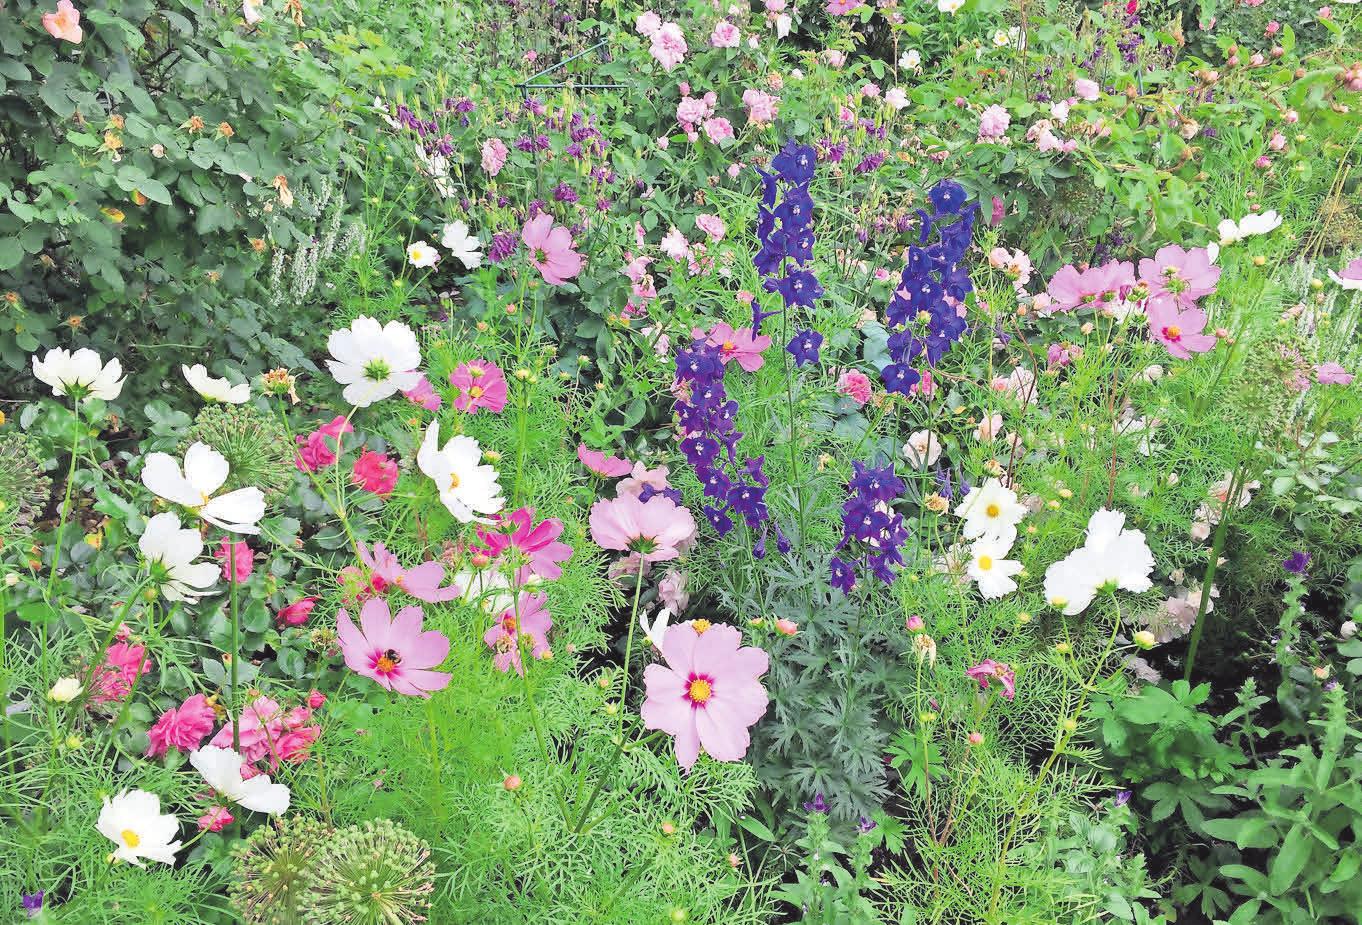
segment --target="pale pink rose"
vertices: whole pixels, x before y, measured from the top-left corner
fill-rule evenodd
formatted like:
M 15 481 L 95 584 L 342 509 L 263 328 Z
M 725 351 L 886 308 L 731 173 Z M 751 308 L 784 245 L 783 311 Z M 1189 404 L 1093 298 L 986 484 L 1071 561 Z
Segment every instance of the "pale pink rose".
M 54 38 L 75 44 L 80 44 L 83 38 L 83 31 L 80 25 L 80 13 L 69 0 L 59 0 L 56 11 L 43 14 L 42 21 L 45 30 Z
M 637 17 L 635 26 L 636 32 L 645 36 L 650 37 L 657 33 L 662 27 L 662 23 L 660 17 L 654 12 L 649 11 L 641 14 Z
M 749 124 L 760 125 L 770 124 L 777 117 L 779 98 L 753 88 L 749 88 L 743 92 L 742 101 L 748 109 L 748 116 Z
M 509 151 L 507 147 L 500 139 L 491 138 L 483 143 L 481 150 L 481 160 L 483 168 L 490 176 L 495 177 L 505 164 Z
M 838 392 L 850 398 L 859 406 L 863 406 L 870 400 L 872 387 L 869 378 L 863 373 L 857 370 L 846 370 L 839 378 L 836 384 L 836 388 Z
M 1075 79 L 1074 86 L 1074 92 L 1081 98 L 1087 101 L 1094 101 L 1098 99 L 1100 91 L 1098 85 L 1095 81 L 1084 78 Z
M 887 91 L 884 96 L 885 103 L 896 111 L 904 109 L 910 104 L 906 93 L 902 88 L 895 87 Z
M 741 39 L 740 30 L 726 20 L 721 20 L 715 25 L 710 38 L 710 44 L 717 48 L 735 48 L 739 46 Z
M 719 216 L 708 214 L 703 214 L 696 217 L 696 225 L 715 243 L 722 241 L 726 233 L 726 225 Z
M 651 37 L 650 54 L 668 73 L 683 61 L 688 49 L 682 30 L 677 24 L 669 22 L 662 25 Z
M 731 123 L 726 118 L 718 117 L 705 120 L 703 127 L 706 135 L 711 142 L 718 144 L 734 138 L 735 134 Z

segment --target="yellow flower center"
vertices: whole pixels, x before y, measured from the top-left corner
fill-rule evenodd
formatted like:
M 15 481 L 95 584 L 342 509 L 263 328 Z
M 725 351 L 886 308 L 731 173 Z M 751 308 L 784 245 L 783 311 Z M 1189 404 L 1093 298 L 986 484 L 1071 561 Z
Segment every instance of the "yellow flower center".
M 484 390 L 482 387 L 474 385 L 469 389 L 469 393 L 472 398 L 479 398 L 484 394 Z
M 726 353 L 734 351 L 736 349 L 736 345 L 731 341 L 725 341 L 722 345 L 722 351 Z
M 692 626 L 697 634 L 702 634 L 711 627 L 710 621 L 702 618 L 693 621 Z
M 688 696 L 692 702 L 702 704 L 707 702 L 712 697 L 712 688 L 710 682 L 704 679 L 695 679 L 690 682 L 688 686 Z
M 396 667 L 396 662 L 385 655 L 379 659 L 375 667 L 377 671 L 384 674 L 388 674 L 394 671 Z
M 458 488 L 461 483 L 461 479 L 457 473 L 451 473 L 449 479 L 449 489 L 452 490 Z
M 1175 325 L 1171 325 L 1164 328 L 1164 333 L 1167 338 L 1171 340 L 1176 340 L 1180 338 L 1181 330 L 1179 326 Z
M 120 836 L 125 844 L 129 848 L 135 848 L 139 846 L 141 840 L 138 834 L 134 831 L 130 829 L 125 829 L 121 831 Z
M 993 518 L 1000 516 L 1001 512 L 1000 504 L 995 503 L 991 503 L 985 507 L 985 512 L 988 517 Z
M 991 556 L 984 555 L 977 558 L 977 564 L 980 569 L 986 571 L 991 570 L 993 563 Z

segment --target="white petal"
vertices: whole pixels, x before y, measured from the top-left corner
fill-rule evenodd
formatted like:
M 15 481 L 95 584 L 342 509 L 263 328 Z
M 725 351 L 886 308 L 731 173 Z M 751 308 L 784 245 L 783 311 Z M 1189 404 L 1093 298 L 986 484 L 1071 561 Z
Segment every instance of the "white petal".
M 146 457 L 141 476 L 144 486 L 159 496 L 172 502 L 193 508 L 202 504 L 203 500 L 199 493 L 182 473 L 178 462 L 168 454 L 161 452 L 153 452 Z
M 203 503 L 202 499 L 210 497 L 225 483 L 230 471 L 230 467 L 225 457 L 207 444 L 197 442 L 189 447 L 184 459 L 184 476 L 201 497 L 197 503 Z

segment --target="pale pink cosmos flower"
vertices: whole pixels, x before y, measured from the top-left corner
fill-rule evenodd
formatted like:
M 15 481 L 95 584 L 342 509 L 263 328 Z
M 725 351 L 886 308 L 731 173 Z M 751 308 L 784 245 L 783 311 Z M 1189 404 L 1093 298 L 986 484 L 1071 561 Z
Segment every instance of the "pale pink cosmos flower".
M 546 580 L 561 578 L 562 570 L 560 563 L 570 558 L 573 551 L 572 547 L 557 540 L 564 528 L 562 522 L 556 518 L 548 518 L 535 525 L 533 508 L 525 507 L 505 515 L 497 515 L 489 525 L 477 527 L 477 534 L 484 546 L 483 552 L 495 559 L 509 549 L 514 549 L 522 556 L 525 563 L 517 574 L 517 583 L 523 584 L 531 574 Z
M 697 338 L 704 337 L 708 344 L 718 348 L 721 361 L 724 365 L 734 361 L 746 372 L 755 372 L 765 363 L 762 354 L 772 343 L 771 337 L 764 335 L 754 337 L 752 328 L 747 327 L 736 329 L 725 323 L 719 322 L 706 334 L 698 329 L 692 330 L 692 337 Z
M 1150 299 L 1146 306 L 1146 311 L 1151 337 L 1164 345 L 1172 356 L 1188 360 L 1193 353 L 1202 353 L 1211 350 L 1216 345 L 1216 337 L 1203 333 L 1206 322 L 1206 314 L 1200 308 L 1182 306 L 1175 297 L 1161 295 Z
M 681 548 L 694 539 L 696 524 L 690 511 L 664 496 L 658 494 L 645 503 L 630 494 L 610 500 L 599 500 L 590 508 L 589 523 L 593 540 L 602 548 L 633 553 L 640 557 L 643 563 L 669 560 L 679 557 Z
M 373 597 L 362 606 L 358 629 L 344 608 L 338 612 L 338 637 L 346 665 L 352 670 L 399 694 L 428 698 L 431 692 L 445 688 L 452 677 L 448 673 L 430 670 L 441 663 L 448 654 L 450 645 L 447 636 L 437 631 L 422 631 L 423 611 L 415 606 L 403 608 L 393 617 L 385 600 Z
M 741 633 L 733 627 L 697 621 L 668 627 L 661 648 L 666 664 L 651 664 L 645 670 L 646 699 L 640 712 L 645 728 L 661 730 L 674 736 L 677 762 L 689 772 L 702 749 L 717 761 L 741 761 L 750 745 L 749 727 L 762 719 L 768 704 L 767 693 L 758 679 L 769 669 L 768 654 L 759 648 L 742 646 Z
M 650 55 L 662 66 L 665 71 L 669 72 L 682 62 L 688 50 L 687 44 L 680 26 L 673 22 L 666 22 L 651 35 Z
M 864 4 L 864 0 L 828 0 L 825 7 L 825 11 L 832 16 L 841 16 L 846 15 L 857 9 Z
M 649 469 L 642 461 L 635 463 L 630 476 L 620 481 L 617 486 L 617 495 L 622 496 L 628 495 L 639 498 L 645 488 L 649 488 L 656 492 L 662 492 L 671 487 L 668 480 L 669 468 L 664 465 L 659 466 L 654 469 Z
M 1346 371 L 1342 365 L 1334 362 L 1325 362 L 1314 367 L 1317 382 L 1322 385 L 1350 385 L 1354 380 L 1354 376 Z
M 484 633 L 484 642 L 495 651 L 494 663 L 503 674 L 513 667 L 520 676 L 524 671 L 521 654 L 522 636 L 530 640 L 532 658 L 542 658 L 551 651 L 546 637 L 552 626 L 552 619 L 546 605 L 546 595 L 521 592 L 517 606 L 505 610 L 494 625 Z
M 966 676 L 976 681 L 979 685 L 981 690 L 987 690 L 993 680 L 998 681 L 1002 688 L 1001 695 L 1010 702 L 1015 696 L 1015 673 L 1011 666 L 1006 663 L 998 662 L 990 658 L 966 670 Z
M 721 20 L 715 25 L 710 38 L 710 44 L 717 48 L 735 48 L 739 46 L 741 41 L 740 30 L 726 20 Z
M 428 379 L 423 374 L 413 388 L 402 393 L 405 398 L 411 402 L 420 406 L 429 411 L 436 411 L 441 407 L 442 401 L 440 395 L 436 393 Z
M 203 694 L 195 694 L 184 701 L 180 707 L 167 710 L 148 731 L 149 744 L 144 754 L 148 757 L 157 757 L 174 748 L 187 753 L 198 748 L 216 725 L 216 713 Z
M 574 243 L 569 228 L 554 225 L 552 216 L 547 213 L 542 213 L 526 223 L 522 230 L 521 239 L 529 250 L 531 263 L 540 271 L 546 283 L 558 286 L 581 273 L 584 261 L 582 255 L 573 250 Z
M 724 239 L 726 232 L 726 225 L 719 216 L 710 214 L 701 214 L 696 217 L 695 221 L 696 225 L 712 242 L 717 243 Z
M 481 147 L 481 161 L 483 169 L 492 177 L 496 177 L 503 167 L 509 154 L 509 149 L 499 138 L 488 138 Z
M 606 477 L 616 477 L 628 474 L 631 470 L 633 465 L 628 459 L 614 456 L 607 456 L 604 452 L 590 449 L 584 444 L 579 444 L 577 451 L 578 460 L 587 468 L 598 475 Z
M 453 402 L 455 409 L 472 414 L 483 408 L 495 413 L 500 413 L 506 404 L 508 392 L 506 379 L 501 369 L 491 361 L 479 359 L 458 366 L 449 376 L 449 383 L 459 391 Z
M 1207 248 L 1196 248 L 1185 250 L 1174 243 L 1158 249 L 1154 258 L 1143 258 L 1139 264 L 1140 282 L 1147 286 L 1151 294 L 1157 295 L 1163 293 L 1173 296 L 1185 304 L 1190 304 L 1201 297 L 1214 292 L 1222 269 L 1213 264 Z
M 439 561 L 431 560 L 410 569 L 405 569 L 395 555 L 388 551 L 381 542 L 373 545 L 372 550 L 361 541 L 356 544 L 361 561 L 371 574 L 371 586 L 382 594 L 391 584 L 412 597 L 427 603 L 447 602 L 458 598 L 463 590 L 456 585 L 441 587 L 445 577 L 445 568 Z
M 46 31 L 54 38 L 75 44 L 80 44 L 83 38 L 83 32 L 80 22 L 81 16 L 70 0 L 59 0 L 56 11 L 43 14 L 42 23 Z
M 870 399 L 872 392 L 871 382 L 867 376 L 858 370 L 847 370 L 841 374 L 836 384 L 836 390 L 840 393 L 847 396 L 859 406 L 864 406 Z
M 1101 266 L 1080 271 L 1070 264 L 1056 272 L 1049 284 L 1048 293 L 1053 303 L 1048 307 L 1052 311 L 1064 311 L 1089 307 L 1100 308 L 1119 299 L 1135 285 L 1134 263 L 1113 261 Z

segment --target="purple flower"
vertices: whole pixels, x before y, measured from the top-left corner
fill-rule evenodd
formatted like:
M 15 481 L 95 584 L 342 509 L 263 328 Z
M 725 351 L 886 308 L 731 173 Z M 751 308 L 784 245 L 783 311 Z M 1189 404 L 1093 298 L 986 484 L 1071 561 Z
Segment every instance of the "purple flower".
M 487 255 L 490 262 L 494 264 L 503 262 L 515 253 L 519 245 L 519 236 L 513 232 L 499 232 L 494 235 Z
M 21 894 L 21 901 L 22 907 L 30 918 L 34 918 L 42 911 L 45 892 L 41 890 L 31 894 Z
M 808 363 L 818 363 L 823 337 L 819 332 L 810 329 L 799 333 L 791 340 L 786 349 L 794 358 L 797 367 L 801 367 Z
M 771 166 L 776 175 L 787 184 L 805 184 L 813 178 L 816 164 L 816 153 L 811 146 L 797 144 L 791 139 L 778 154 L 772 159 Z
M 1125 805 L 1132 798 L 1132 791 L 1128 790 L 1120 790 L 1115 796 L 1113 802 L 1114 807 L 1120 807 Z
M 878 826 L 875 821 L 863 815 L 861 815 L 856 829 L 862 834 L 866 834 L 874 829 Z
M 815 795 L 814 800 L 803 803 L 803 809 L 808 812 L 827 814 L 828 810 L 828 806 L 825 801 L 823 794 L 820 792 Z
M 1309 553 L 1302 551 L 1294 551 L 1289 557 L 1282 562 L 1282 566 L 1287 572 L 1298 575 L 1304 576 L 1311 560 Z
M 849 594 L 854 587 L 856 579 L 855 572 L 852 566 L 838 557 L 834 557 L 830 564 L 830 585 L 844 594 Z

